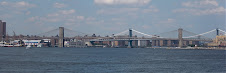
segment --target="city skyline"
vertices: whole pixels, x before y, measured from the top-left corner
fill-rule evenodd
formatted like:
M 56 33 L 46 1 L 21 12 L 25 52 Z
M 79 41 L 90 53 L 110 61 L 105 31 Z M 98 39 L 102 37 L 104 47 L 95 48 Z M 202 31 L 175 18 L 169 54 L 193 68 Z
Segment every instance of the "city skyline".
M 7 22 L 7 33 L 11 35 L 14 31 L 18 34 L 25 34 L 34 35 L 48 31 L 62 26 L 63 27 L 82 32 L 90 34 L 95 33 L 99 35 L 109 35 L 120 32 L 127 29 L 132 28 L 150 34 L 155 34 L 177 29 L 180 28 L 193 32 L 196 32 L 197 34 L 217 28 L 221 29 L 226 30 L 225 17 L 225 0 L 172 0 L 168 1 L 158 0 L 91 0 L 87 1 L 81 0 L 41 0 L 37 1 L 23 0 L 17 1 L 19 0 L 2 0 L 0 3 L 0 20 Z

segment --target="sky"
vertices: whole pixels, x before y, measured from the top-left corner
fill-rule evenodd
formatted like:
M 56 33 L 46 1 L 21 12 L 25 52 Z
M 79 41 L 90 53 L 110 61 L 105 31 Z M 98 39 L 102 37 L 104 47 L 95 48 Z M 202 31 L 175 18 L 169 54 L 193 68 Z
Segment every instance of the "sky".
M 149 34 L 156 34 L 176 30 L 179 28 L 196 33 L 201 33 L 209 31 L 213 29 L 219 28 L 226 31 L 226 25 L 225 20 L 226 11 L 225 0 L 0 0 L 0 20 L 7 22 L 7 33 L 11 36 L 14 30 L 17 34 L 30 35 L 34 35 L 52 30 L 57 28 L 62 27 L 85 33 L 90 34 L 94 33 L 100 35 L 108 35 L 115 34 L 121 32 L 130 28 L 135 29 L 141 32 Z

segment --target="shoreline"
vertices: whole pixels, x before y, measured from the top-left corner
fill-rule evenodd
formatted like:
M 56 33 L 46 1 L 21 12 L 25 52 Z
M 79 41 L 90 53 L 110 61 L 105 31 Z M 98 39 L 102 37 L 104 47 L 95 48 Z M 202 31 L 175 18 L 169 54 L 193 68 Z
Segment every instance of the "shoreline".
M 213 50 L 226 50 L 226 47 L 185 47 L 179 48 L 181 47 L 146 47 L 149 48 L 160 48 L 173 49 L 200 49 Z
M 226 47 L 181 47 L 183 48 L 177 47 L 144 47 L 142 48 L 146 48 L 159 49 L 157 48 L 166 49 L 200 49 L 213 50 L 226 50 Z M 65 48 L 115 48 L 113 47 L 62 47 Z M 32 47 L 35 48 L 54 48 L 54 47 Z M 7 48 L 12 48 L 13 47 L 9 47 Z M 58 47 L 55 47 L 55 49 L 56 48 Z M 119 48 L 121 47 L 116 47 Z M 6 48 L 8 47 L 4 47 Z M 136 48 L 138 48 L 137 46 Z M 139 48 L 141 48 L 140 46 Z M 24 46 L 24 48 L 25 48 L 25 47 Z
M 200 49 L 213 50 L 226 50 L 226 48 L 220 48 L 210 47 L 212 48 L 204 47 L 190 47 L 192 48 L 188 47 L 190 48 L 166 48 L 169 49 Z

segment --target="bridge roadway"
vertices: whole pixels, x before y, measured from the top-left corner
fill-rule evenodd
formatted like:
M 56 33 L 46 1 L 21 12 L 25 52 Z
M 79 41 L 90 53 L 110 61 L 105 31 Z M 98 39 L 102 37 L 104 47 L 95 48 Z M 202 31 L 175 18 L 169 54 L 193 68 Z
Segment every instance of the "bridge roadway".
M 89 41 L 127 41 L 131 40 L 135 41 L 142 40 L 180 40 L 177 38 L 139 38 L 135 37 L 137 38 L 131 37 L 133 38 L 128 37 L 126 38 L 104 38 L 92 39 Z M 191 38 L 183 38 L 183 41 L 203 41 L 210 42 L 214 40 L 211 39 L 205 39 Z
M 90 41 L 126 41 L 130 40 L 135 41 L 142 40 L 140 41 L 145 40 L 180 40 L 177 38 L 160 38 L 152 37 L 154 38 L 139 37 L 130 37 L 132 38 L 128 37 L 114 37 L 116 38 L 108 37 L 98 37 L 100 38 L 96 37 L 90 38 L 91 37 L 85 38 L 84 37 L 81 39 L 86 39 Z M 191 38 L 183 38 L 184 41 L 203 41 L 210 42 L 214 40 L 211 39 L 205 39 Z M 58 39 L 58 37 L 32 37 L 34 38 L 30 37 L 32 38 L 23 38 L 25 39 L 32 40 L 36 39 L 36 40 L 40 39 L 38 40 L 45 39 Z M 74 38 L 69 38 L 65 37 L 64 39 L 76 39 L 73 37 Z

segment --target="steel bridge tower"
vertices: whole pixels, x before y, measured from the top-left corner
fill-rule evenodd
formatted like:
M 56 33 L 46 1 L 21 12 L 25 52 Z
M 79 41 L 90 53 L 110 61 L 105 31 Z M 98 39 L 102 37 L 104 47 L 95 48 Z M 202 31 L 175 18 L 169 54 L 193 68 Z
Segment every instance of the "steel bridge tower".
M 129 29 L 129 38 L 128 44 L 128 48 L 132 48 L 132 40 L 130 40 L 131 37 L 132 39 L 132 29 Z
M 216 35 L 219 36 L 219 30 L 220 29 L 216 28 Z

